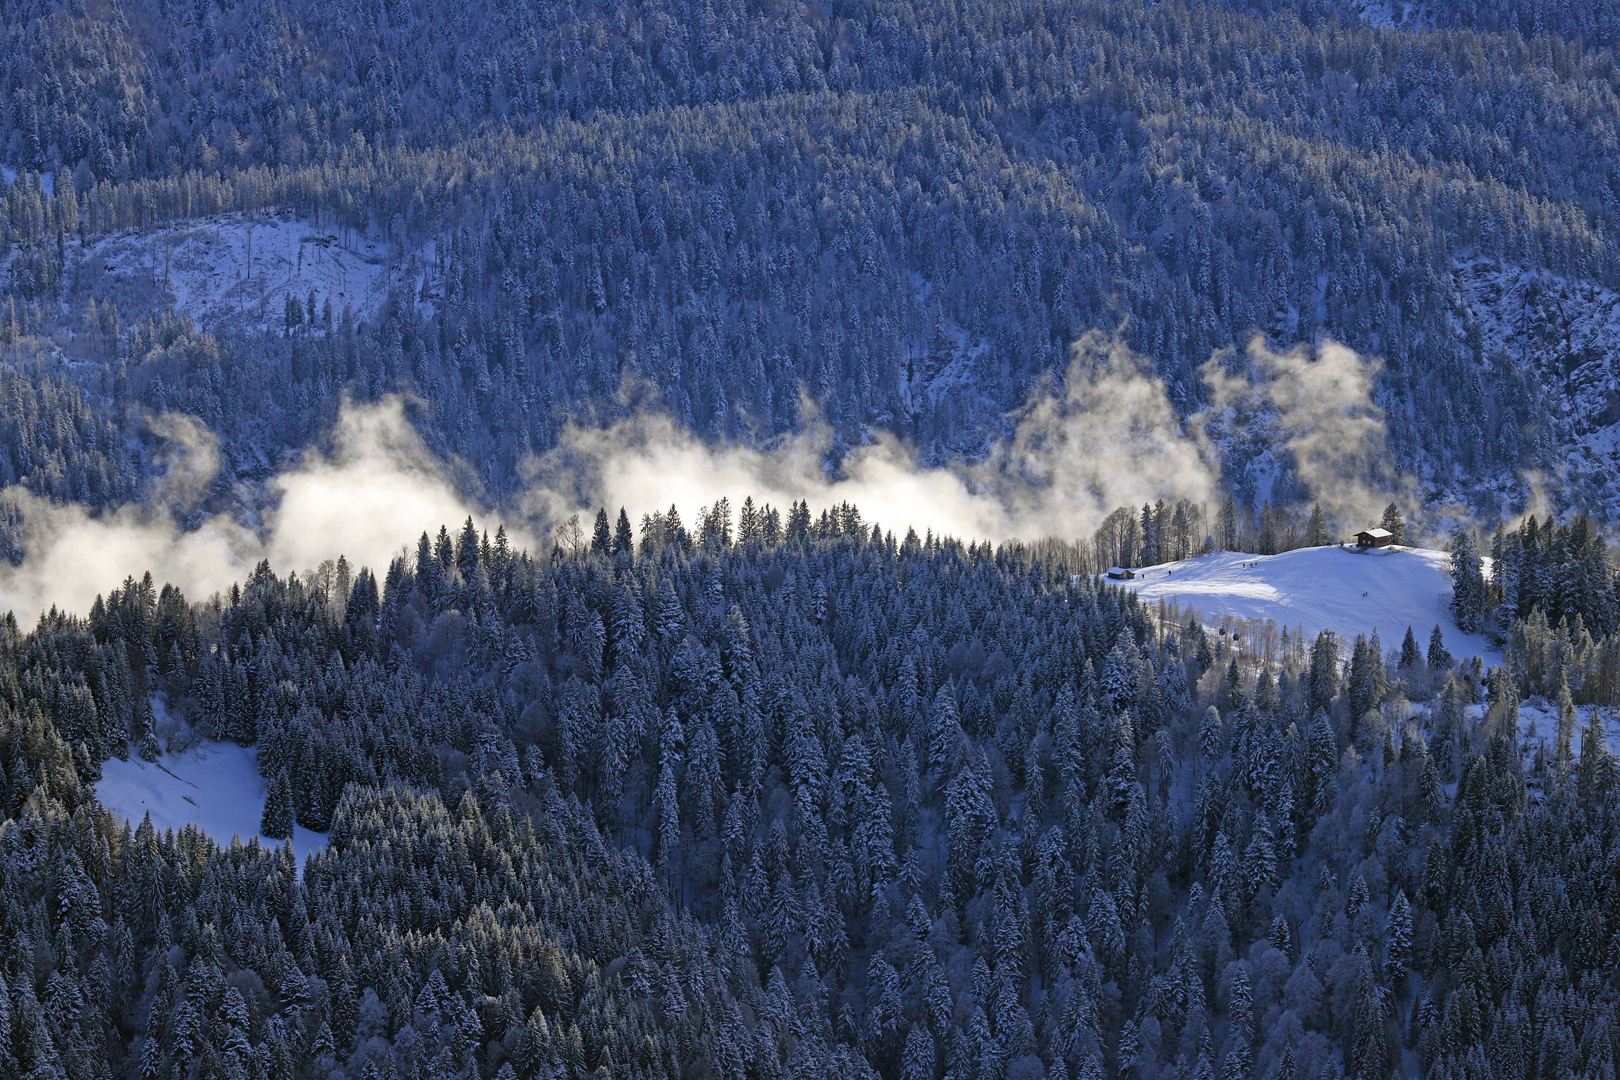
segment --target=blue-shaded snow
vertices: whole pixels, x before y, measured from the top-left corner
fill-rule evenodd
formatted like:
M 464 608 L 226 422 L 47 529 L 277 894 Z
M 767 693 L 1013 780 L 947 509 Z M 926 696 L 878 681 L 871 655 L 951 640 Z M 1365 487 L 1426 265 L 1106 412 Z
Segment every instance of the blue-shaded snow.
M 195 825 L 223 846 L 236 836 L 244 840 L 257 835 L 268 786 L 257 769 L 255 749 L 227 742 L 203 741 L 183 752 L 164 755 L 151 764 L 133 755 L 126 762 L 111 758 L 103 766 L 103 778 L 94 786 L 100 802 L 135 825 L 149 812 L 158 831 Z M 301 866 L 306 855 L 325 846 L 327 835 L 296 826 L 291 843 Z

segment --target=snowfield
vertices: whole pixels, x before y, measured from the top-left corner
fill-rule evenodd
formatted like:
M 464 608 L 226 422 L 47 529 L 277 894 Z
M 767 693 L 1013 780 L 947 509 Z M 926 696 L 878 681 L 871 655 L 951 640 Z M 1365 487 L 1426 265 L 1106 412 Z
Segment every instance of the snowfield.
M 1176 601 L 1184 611 L 1195 610 L 1206 624 L 1218 624 L 1222 618 L 1275 622 L 1280 628 L 1303 629 L 1308 640 L 1323 630 L 1334 630 L 1349 645 L 1358 634 L 1378 632 L 1383 649 L 1398 648 L 1409 625 L 1426 651 L 1431 628 L 1440 624 L 1448 651 L 1459 659 L 1479 654 L 1488 663 L 1501 659 L 1481 635 L 1464 633 L 1455 626 L 1449 608 L 1451 596 L 1450 557 L 1446 552 L 1419 548 L 1395 548 L 1364 554 L 1336 547 L 1302 548 L 1272 556 L 1224 552 L 1138 570 L 1136 580 L 1117 583 L 1136 592 L 1144 602 Z
M 1350 7 L 1365 23 L 1380 28 L 1403 28 L 1417 30 L 1429 28 L 1430 22 L 1425 5 L 1404 0 L 1352 0 Z
M 268 787 L 258 771 L 254 749 L 227 742 L 203 741 L 187 751 L 162 756 L 151 764 L 132 754 L 129 760 L 109 759 L 103 766 L 103 777 L 95 786 L 97 797 L 108 809 L 137 825 L 148 812 L 158 831 L 194 825 L 223 845 L 236 836 L 244 840 L 257 835 Z M 325 846 L 326 835 L 295 826 L 292 845 L 301 866 L 306 855 Z M 280 841 L 264 841 L 278 847 Z

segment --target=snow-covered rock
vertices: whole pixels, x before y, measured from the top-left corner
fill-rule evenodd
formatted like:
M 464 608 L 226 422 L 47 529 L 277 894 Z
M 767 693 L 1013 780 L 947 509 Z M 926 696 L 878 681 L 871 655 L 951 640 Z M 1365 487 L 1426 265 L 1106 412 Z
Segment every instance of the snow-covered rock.
M 1481 258 L 1457 262 L 1454 273 L 1457 333 L 1476 339 L 1483 362 L 1521 368 L 1543 391 L 1555 442 L 1564 453 L 1564 476 L 1547 478 L 1551 487 L 1568 491 L 1573 503 L 1609 520 L 1620 518 L 1620 294 L 1596 283 L 1565 278 L 1546 270 L 1513 266 Z
M 413 274 L 410 257 L 401 258 L 379 239 L 339 231 L 288 215 L 232 214 L 195 221 L 177 228 L 113 236 L 91 244 L 80 269 L 80 285 L 94 294 L 138 292 L 155 307 L 169 304 L 204 327 L 280 328 L 284 325 L 286 297 L 290 294 L 304 304 L 313 291 L 318 314 L 329 301 L 336 319 L 347 305 L 359 319 L 376 312 L 392 286 L 403 285 L 419 296 L 423 282 L 420 257 Z

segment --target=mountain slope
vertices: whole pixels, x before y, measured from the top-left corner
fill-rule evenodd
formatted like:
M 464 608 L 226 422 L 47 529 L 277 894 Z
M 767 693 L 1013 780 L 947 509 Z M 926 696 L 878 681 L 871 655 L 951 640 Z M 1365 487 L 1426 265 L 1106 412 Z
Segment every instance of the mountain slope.
M 1116 330 L 1153 363 L 1184 417 L 1208 403 L 1197 370 L 1213 353 L 1263 333 L 1279 348 L 1334 338 L 1384 362 L 1376 390 L 1401 467 L 1484 509 L 1522 503 L 1539 473 L 1557 491 L 1558 437 L 1543 434 L 1536 389 L 1474 348 L 1454 324 L 1456 260 L 1482 258 L 1610 288 L 1620 283 L 1620 155 L 1612 57 L 1558 40 L 1373 28 L 1313 5 L 1253 18 L 1216 5 L 899 0 L 792 7 L 664 1 L 537 10 L 501 4 L 382 4 L 375 13 L 288 0 L 267 23 L 252 5 L 77 5 L 30 0 L 9 23 L 0 62 L 2 160 L 23 170 L 6 193 L 4 282 L 25 332 L 61 341 L 81 329 L 96 282 L 63 262 L 57 236 L 84 230 L 93 239 L 273 208 L 376 243 L 403 278 L 413 250 L 436 239 L 433 310 L 385 305 L 335 364 L 317 366 L 260 333 L 225 342 L 221 376 L 196 368 L 133 383 L 137 407 L 272 393 L 285 413 L 332 412 L 338 399 L 405 390 L 435 404 L 428 423 L 451 451 L 484 464 L 491 488 L 508 489 L 525 455 L 553 447 L 567 421 L 609 410 L 626 375 L 651 382 L 676 420 L 709 437 L 764 441 L 795 428 L 805 394 L 848 446 L 888 431 L 914 442 L 928 462 L 982 453 L 1040 378 L 1062 376 L 1068 346 L 1086 330 Z M 231 444 L 250 437 L 223 399 L 210 421 Z M 271 457 L 309 432 L 254 430 Z M 119 313 L 125 337 L 151 310 L 134 298 Z M 30 169 L 74 179 L 49 197 Z

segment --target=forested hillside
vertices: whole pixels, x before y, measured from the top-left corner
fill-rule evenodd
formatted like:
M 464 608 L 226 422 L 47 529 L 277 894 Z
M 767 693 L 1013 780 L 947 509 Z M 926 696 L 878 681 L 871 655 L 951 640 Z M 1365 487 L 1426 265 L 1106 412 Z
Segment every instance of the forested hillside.
M 0 1077 L 33 1080 L 811 1080 L 1389 1080 L 1612 1078 L 1620 1061 L 1620 577 L 1607 541 L 1620 510 L 1620 117 L 1611 1 L 700 0 L 556 3 L 418 0 L 0 0 L 0 561 L 0 583 L 34 599 L 137 551 L 155 572 L 109 575 L 93 605 L 0 613 Z M 1397 545 L 1450 536 L 1451 591 L 1406 608 L 1457 623 L 1308 634 L 1153 605 L 1095 575 L 1219 551 L 1285 611 L 1260 556 L 1330 544 L 1379 519 Z M 167 830 L 111 811 L 118 769 L 159 775 L 201 740 L 266 781 L 257 839 Z M 687 497 L 667 461 L 698 462 L 716 489 L 759 474 L 777 501 L 573 513 L 615 451 Z M 1046 532 L 999 544 L 904 526 L 940 493 Z M 417 512 L 430 503 L 488 513 L 494 533 L 450 521 L 365 568 L 336 555 Z M 162 564 L 207 557 L 243 580 L 184 596 Z M 825 481 L 866 463 L 880 528 Z
M 1153 361 L 1183 416 L 1205 403 L 1199 365 L 1258 331 L 1282 348 L 1331 336 L 1383 361 L 1376 389 L 1397 463 L 1440 495 L 1470 498 L 1488 516 L 1521 499 L 1536 472 L 1560 495 L 1562 455 L 1614 398 L 1602 376 L 1576 409 L 1566 373 L 1597 357 L 1612 379 L 1620 338 L 1569 335 L 1557 312 L 1540 312 L 1511 349 L 1488 331 L 1507 314 L 1464 297 L 1464 273 L 1480 258 L 1587 286 L 1618 285 L 1613 236 L 1620 183 L 1613 62 L 1603 4 L 1570 4 L 1526 27 L 1484 12 L 1450 30 L 1379 29 L 1334 6 L 1285 5 L 1250 14 L 1211 4 L 930 2 L 574 5 L 7 3 L 0 60 L 0 159 L 17 171 L 0 228 L 11 245 L 0 338 L 53 334 L 116 421 L 132 426 L 128 405 L 188 407 L 221 431 L 234 466 L 253 474 L 342 397 L 409 389 L 430 403 L 422 422 L 443 447 L 482 464 L 494 491 L 509 490 L 524 454 L 553 446 L 564 421 L 606 410 L 626 373 L 651 381 L 680 423 L 707 436 L 758 441 L 798 426 L 802 390 L 850 445 L 892 430 L 934 462 L 981 452 L 1042 374 L 1063 375 L 1067 346 L 1088 329 L 1116 330 Z M 322 343 L 354 297 L 299 289 L 249 327 L 211 326 L 221 362 L 157 363 L 135 329 L 167 303 L 164 227 L 232 210 L 295 212 L 335 244 L 361 234 L 385 238 L 410 286 L 334 344 Z M 1619 471 L 1600 432 L 1579 481 L 1582 506 L 1620 511 Z M 1247 501 L 1300 499 L 1286 462 L 1279 482 L 1250 474 L 1255 447 L 1231 447 L 1228 479 Z M 95 238 L 132 228 L 151 251 L 144 273 L 110 272 Z M 250 296 L 254 267 L 220 265 Z
M 585 550 L 536 559 L 471 529 L 422 537 L 415 558 L 314 583 L 258 569 L 240 589 L 200 604 L 131 579 L 83 618 L 59 616 L 0 637 L 1 891 L 0 1069 L 15 1076 L 226 1077 L 880 1076 L 890 1078 L 1607 1075 L 1616 1061 L 1619 777 L 1595 721 L 1555 758 L 1520 756 L 1514 679 L 1406 642 L 1397 662 L 1359 640 L 1342 675 L 1332 635 L 1284 651 L 1157 615 L 1128 594 L 1071 575 L 1060 554 L 883 533 L 848 506 L 819 517 L 746 505 L 736 522 L 718 506 L 687 530 L 674 514 L 599 526 Z M 93 798 L 99 759 L 135 749 L 157 757 L 151 694 L 210 737 L 256 742 L 271 789 L 263 830 L 328 829 L 328 847 L 299 868 L 277 850 L 118 823 Z M 1410 721 L 1407 694 L 1434 703 Z

